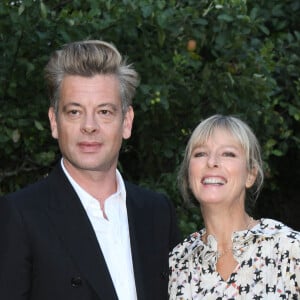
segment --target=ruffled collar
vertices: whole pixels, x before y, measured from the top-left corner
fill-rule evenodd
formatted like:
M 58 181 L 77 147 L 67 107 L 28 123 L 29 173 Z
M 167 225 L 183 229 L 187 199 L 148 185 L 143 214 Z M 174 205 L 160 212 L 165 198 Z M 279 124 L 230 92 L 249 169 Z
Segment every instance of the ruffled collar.
M 232 248 L 228 249 L 228 251 L 232 251 L 232 253 L 236 261 L 240 262 L 245 259 L 244 255 L 249 248 L 249 246 L 253 244 L 256 234 L 254 228 L 250 230 L 237 231 L 232 234 Z M 208 235 L 207 239 L 207 243 L 202 242 L 202 238 L 206 231 L 203 229 L 200 234 L 201 234 L 201 238 L 200 238 L 202 246 L 201 245 L 202 250 L 199 253 L 199 258 L 203 264 L 207 263 L 211 265 L 215 265 L 220 255 L 217 249 L 218 243 L 216 239 L 213 235 Z
M 185 241 L 185 246 L 183 250 L 177 252 L 177 259 L 187 259 L 191 255 L 199 257 L 200 263 L 205 264 L 213 265 L 214 266 L 217 262 L 219 255 L 217 249 L 217 241 L 214 236 L 210 235 L 207 238 L 207 243 L 203 242 L 203 236 L 207 233 L 205 228 L 196 233 L 191 234 Z M 264 220 L 262 218 L 259 223 L 249 230 L 237 231 L 232 234 L 232 245 L 233 245 L 231 250 L 233 254 L 235 259 L 239 262 L 243 260 L 244 254 L 249 247 L 254 241 L 257 235 L 261 235 L 263 233 L 260 229 Z
M 275 220 L 262 218 L 255 226 L 248 230 L 237 231 L 232 234 L 233 254 L 236 260 L 239 262 L 244 258 L 248 248 L 259 240 L 271 237 L 283 231 L 287 231 L 289 235 L 293 234 L 289 228 L 283 224 Z M 175 247 L 171 254 L 175 260 L 182 260 L 189 259 L 190 256 L 199 257 L 201 263 L 208 263 L 214 265 L 216 264 L 218 254 L 217 251 L 217 240 L 212 236 L 207 239 L 207 243 L 202 242 L 203 236 L 206 232 L 205 228 L 190 235 L 181 243 Z
M 239 263 L 251 256 L 251 246 L 256 244 L 265 239 L 273 237 L 284 232 L 291 237 L 298 234 L 297 232 L 293 231 L 285 225 L 277 221 L 270 219 L 260 219 L 258 224 L 257 224 L 249 230 L 237 231 L 232 234 L 232 242 L 233 246 L 231 250 L 233 253 L 234 257 Z M 197 261 L 201 264 L 215 267 L 218 258 L 217 245 L 217 241 L 213 236 L 207 237 L 207 243 L 203 243 L 203 236 L 206 232 L 205 228 L 188 236 L 183 242 L 176 246 L 170 254 L 171 259 L 175 260 L 177 263 L 192 259 Z

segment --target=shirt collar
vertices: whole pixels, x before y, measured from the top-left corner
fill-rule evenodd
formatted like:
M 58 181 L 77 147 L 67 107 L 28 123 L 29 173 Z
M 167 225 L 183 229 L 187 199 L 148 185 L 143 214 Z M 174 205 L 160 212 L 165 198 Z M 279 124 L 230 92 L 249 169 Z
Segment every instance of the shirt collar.
M 61 160 L 61 166 L 63 171 L 70 182 L 72 186 L 76 192 L 80 199 L 86 198 L 90 198 L 94 199 L 94 197 L 93 197 L 86 191 L 74 180 L 65 167 L 63 161 L 63 157 Z M 126 200 L 126 191 L 124 181 L 118 169 L 116 169 L 116 174 L 117 188 L 117 192 L 110 196 L 109 197 L 113 196 L 113 195 L 120 195 L 120 199 L 125 202 Z

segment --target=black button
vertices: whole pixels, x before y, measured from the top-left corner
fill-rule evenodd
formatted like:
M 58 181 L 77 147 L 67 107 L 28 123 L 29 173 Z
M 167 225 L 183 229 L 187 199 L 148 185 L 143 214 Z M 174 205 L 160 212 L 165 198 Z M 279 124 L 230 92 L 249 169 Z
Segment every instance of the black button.
M 161 277 L 164 279 L 168 279 L 168 275 L 169 275 L 167 271 L 161 273 Z
M 75 287 L 76 288 L 82 285 L 82 281 L 81 277 L 74 277 L 71 279 L 71 283 L 72 287 Z

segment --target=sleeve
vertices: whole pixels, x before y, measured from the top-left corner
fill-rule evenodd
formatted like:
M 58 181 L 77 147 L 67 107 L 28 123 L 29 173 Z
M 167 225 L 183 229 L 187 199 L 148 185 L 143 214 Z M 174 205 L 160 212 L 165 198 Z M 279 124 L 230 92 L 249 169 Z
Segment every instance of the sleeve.
M 168 288 L 169 300 L 184 299 L 192 299 L 191 295 L 187 295 L 185 290 L 188 280 L 188 269 L 182 267 L 182 263 L 184 264 L 186 262 L 182 256 L 185 248 L 184 244 L 178 244 L 173 250 L 170 254 L 169 259 L 169 279 Z
M 169 251 L 172 251 L 175 246 L 180 242 L 182 241 L 182 239 L 180 231 L 178 225 L 178 220 L 176 214 L 175 208 L 172 202 L 168 199 L 170 207 L 171 214 L 171 218 L 170 235 L 170 246 Z
M 169 262 L 169 281 L 168 288 L 169 300 L 173 300 L 176 299 L 177 283 L 177 273 L 175 268 L 174 265 L 175 262 L 174 257 L 171 253 L 170 255 Z
M 289 264 L 287 264 L 288 268 L 286 268 L 286 277 L 288 281 L 288 285 L 287 290 L 290 290 L 294 298 L 292 299 L 299 299 L 300 297 L 300 234 L 297 234 L 297 239 L 296 239 L 292 241 L 290 249 L 289 254 L 290 252 Z
M 23 223 L 21 214 L 17 210 L 12 199 L 2 197 L 0 200 L 0 239 L 1 243 L 0 248 L 0 291 L 1 299 L 10 300 L 26 300 L 30 298 L 31 272 L 32 267 L 30 249 L 28 241 L 28 236 L 25 231 L 26 229 Z
M 168 288 L 169 300 L 184 299 L 192 299 L 192 286 L 193 284 L 192 275 L 197 269 L 194 262 L 195 258 L 199 262 L 198 256 L 194 253 L 195 248 L 197 249 L 199 242 L 198 237 L 199 235 L 197 231 L 196 233 L 191 235 L 186 238 L 179 244 L 172 251 L 169 256 L 169 281 Z

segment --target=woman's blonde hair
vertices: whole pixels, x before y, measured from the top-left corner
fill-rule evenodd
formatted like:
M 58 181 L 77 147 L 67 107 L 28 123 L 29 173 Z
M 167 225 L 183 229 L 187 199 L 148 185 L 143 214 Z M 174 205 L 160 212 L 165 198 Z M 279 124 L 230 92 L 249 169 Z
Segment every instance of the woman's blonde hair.
M 192 153 L 195 148 L 196 147 L 205 143 L 211 136 L 216 129 L 224 129 L 237 139 L 245 151 L 248 171 L 252 171 L 255 170 L 257 174 L 253 186 L 247 190 L 246 206 L 249 207 L 253 206 L 259 194 L 263 184 L 264 176 L 259 142 L 253 132 L 247 124 L 238 118 L 231 116 L 226 116 L 217 114 L 210 117 L 199 123 L 197 127 L 194 130 L 189 140 L 185 150 L 184 157 L 179 170 L 178 179 L 179 188 L 183 198 L 186 203 L 193 203 L 195 199 L 189 186 L 189 165 Z

